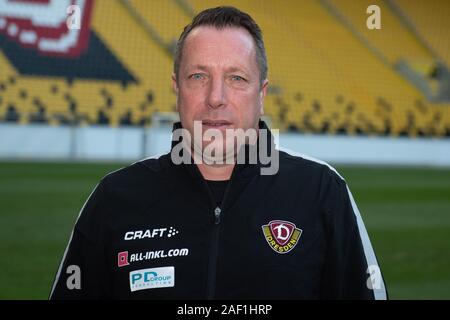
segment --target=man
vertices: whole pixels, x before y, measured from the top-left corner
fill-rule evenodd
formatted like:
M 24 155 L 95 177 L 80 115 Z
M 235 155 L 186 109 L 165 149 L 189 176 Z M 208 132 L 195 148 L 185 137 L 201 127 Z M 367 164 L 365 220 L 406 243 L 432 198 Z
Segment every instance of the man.
M 382 277 L 363 223 L 344 180 L 330 167 L 325 164 L 276 150 L 273 136 L 260 119 L 268 84 L 266 58 L 261 31 L 250 16 L 232 7 L 219 7 L 201 12 L 184 30 L 179 39 L 174 66 L 173 82 L 181 123 L 175 124 L 172 152 L 155 159 L 146 159 L 108 175 L 99 183 L 81 211 L 59 269 L 51 294 L 51 299 L 94 298 L 157 299 L 386 299 L 386 294 Z

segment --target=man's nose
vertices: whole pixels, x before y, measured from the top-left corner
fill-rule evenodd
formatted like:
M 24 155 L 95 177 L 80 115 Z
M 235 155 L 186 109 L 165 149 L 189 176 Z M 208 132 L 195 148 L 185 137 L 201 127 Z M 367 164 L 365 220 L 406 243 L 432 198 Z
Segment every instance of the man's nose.
M 210 83 L 208 95 L 207 99 L 207 103 L 209 107 L 214 109 L 222 107 L 226 105 L 226 93 L 225 82 L 221 79 L 215 78 L 217 79 L 213 79 Z

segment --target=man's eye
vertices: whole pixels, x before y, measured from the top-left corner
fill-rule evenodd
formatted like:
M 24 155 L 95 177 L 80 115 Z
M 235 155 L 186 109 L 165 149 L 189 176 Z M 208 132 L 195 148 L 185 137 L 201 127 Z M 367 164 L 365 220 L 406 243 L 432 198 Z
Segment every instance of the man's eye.
M 241 81 L 245 81 L 245 80 L 244 78 L 240 76 L 235 75 L 230 78 L 234 81 L 240 82 Z
M 189 77 L 192 79 L 196 80 L 200 80 L 204 79 L 204 75 L 199 73 L 195 73 L 197 74 L 193 74 Z

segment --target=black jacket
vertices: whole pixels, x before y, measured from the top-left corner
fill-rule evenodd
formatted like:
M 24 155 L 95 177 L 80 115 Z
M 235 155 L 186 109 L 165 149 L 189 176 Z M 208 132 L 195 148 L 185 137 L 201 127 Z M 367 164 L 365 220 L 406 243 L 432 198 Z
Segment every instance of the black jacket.
M 357 208 L 344 180 L 328 165 L 279 151 L 279 172 L 274 175 L 260 175 L 261 164 L 236 165 L 220 208 L 215 206 L 210 190 L 195 164 L 174 165 L 169 153 L 157 158 L 143 160 L 108 175 L 98 184 L 81 211 L 55 279 L 50 299 L 92 299 L 103 298 L 126 299 L 375 299 L 386 299 L 386 292 L 374 253 Z M 374 276 L 374 289 L 370 289 L 369 272 Z M 78 273 L 70 266 L 79 266 Z

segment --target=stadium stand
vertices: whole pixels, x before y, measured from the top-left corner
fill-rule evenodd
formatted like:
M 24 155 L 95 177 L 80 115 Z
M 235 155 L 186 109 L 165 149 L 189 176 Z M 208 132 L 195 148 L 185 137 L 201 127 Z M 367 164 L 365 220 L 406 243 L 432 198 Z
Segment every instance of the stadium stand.
M 93 124 L 116 126 L 120 125 L 151 126 L 152 115 L 175 111 L 175 98 L 171 86 L 172 61 L 175 44 L 182 29 L 196 13 L 205 8 L 223 4 L 232 5 L 250 13 L 263 29 L 269 63 L 270 88 L 265 107 L 266 116 L 270 118 L 274 127 L 293 132 L 358 135 L 423 136 L 437 137 L 450 136 L 450 99 L 445 75 L 450 61 L 449 51 L 450 41 L 445 34 L 449 28 L 444 12 L 450 13 L 448 4 L 437 0 L 429 1 L 409 0 L 367 1 L 335 0 L 303 1 L 235 0 L 228 1 L 204 0 L 86 0 L 93 3 L 89 28 L 89 45 L 79 56 L 56 56 L 31 49 L 11 35 L 0 9 L 0 121 L 15 122 L 22 124 L 35 123 L 88 125 Z M 382 13 L 382 29 L 370 31 L 366 26 L 366 7 L 371 4 L 378 4 Z
M 435 52 L 437 56 L 445 62 L 448 67 L 450 64 L 450 43 L 448 40 L 448 30 L 450 30 L 450 20 L 447 18 L 450 11 L 450 2 L 438 0 L 419 1 L 395 0 L 399 10 L 403 13 L 405 18 L 409 20 L 418 36 Z

